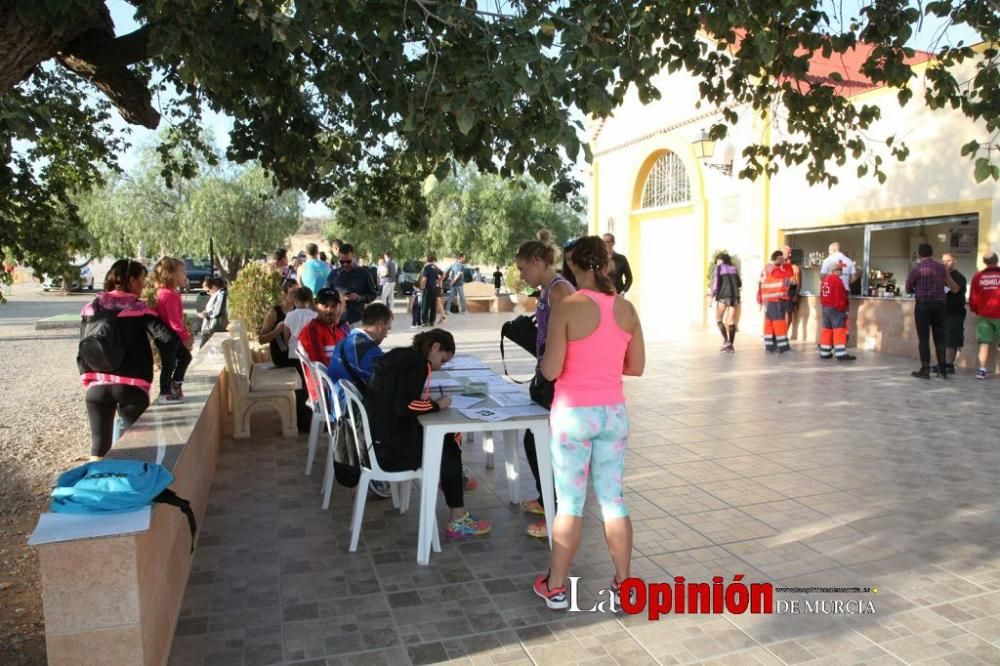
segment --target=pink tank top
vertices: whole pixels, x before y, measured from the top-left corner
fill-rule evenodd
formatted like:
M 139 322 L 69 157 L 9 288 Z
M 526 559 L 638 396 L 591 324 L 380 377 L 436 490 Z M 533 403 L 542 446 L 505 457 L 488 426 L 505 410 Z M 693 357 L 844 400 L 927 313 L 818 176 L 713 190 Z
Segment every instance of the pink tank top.
M 569 341 L 562 373 L 555 383 L 554 407 L 591 407 L 612 405 L 624 402 L 622 374 L 624 365 L 625 350 L 633 336 L 620 328 L 614 317 L 615 294 L 607 294 L 580 288 L 579 293 L 584 294 L 594 301 L 600 309 L 600 323 L 593 333 L 580 340 Z

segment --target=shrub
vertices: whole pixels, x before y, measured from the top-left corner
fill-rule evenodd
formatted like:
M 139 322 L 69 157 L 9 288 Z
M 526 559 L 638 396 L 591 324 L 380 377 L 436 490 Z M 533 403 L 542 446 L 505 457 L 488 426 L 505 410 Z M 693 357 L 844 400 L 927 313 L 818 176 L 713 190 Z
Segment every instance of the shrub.
M 520 272 L 515 263 L 508 266 L 504 269 L 504 281 L 507 291 L 511 294 L 518 294 L 530 292 L 530 286 L 520 276 Z
M 250 337 L 254 339 L 261 328 L 268 309 L 280 300 L 281 292 L 281 278 L 279 273 L 271 271 L 264 263 L 252 263 L 242 268 L 238 276 L 228 287 L 228 313 L 230 321 L 241 321 Z

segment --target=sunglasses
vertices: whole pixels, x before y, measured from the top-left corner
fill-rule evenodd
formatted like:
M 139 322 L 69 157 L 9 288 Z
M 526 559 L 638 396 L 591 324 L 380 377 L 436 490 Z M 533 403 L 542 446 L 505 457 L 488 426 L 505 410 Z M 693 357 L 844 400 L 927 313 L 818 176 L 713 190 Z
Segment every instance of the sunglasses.
M 347 259 L 349 260 L 339 260 L 339 263 L 342 265 L 349 265 L 353 263 L 353 260 Z

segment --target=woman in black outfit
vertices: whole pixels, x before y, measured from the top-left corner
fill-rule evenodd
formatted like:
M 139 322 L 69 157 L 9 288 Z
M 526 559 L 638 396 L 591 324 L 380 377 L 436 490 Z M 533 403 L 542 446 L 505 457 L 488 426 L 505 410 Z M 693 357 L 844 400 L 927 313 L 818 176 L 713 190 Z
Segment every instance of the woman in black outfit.
M 270 308 L 265 316 L 258 340 L 259 344 L 269 344 L 270 349 L 271 361 L 277 367 L 287 367 L 297 365 L 294 351 L 290 351 L 284 340 L 283 328 L 278 325 L 285 320 L 287 313 L 295 309 L 294 295 L 299 283 L 293 280 L 285 280 L 282 284 L 281 301 Z
M 161 353 L 175 349 L 179 341 L 177 335 L 140 298 L 144 287 L 147 270 L 141 262 L 123 259 L 114 263 L 105 278 L 103 293 L 85 307 L 82 313 L 81 340 L 87 339 L 89 324 L 114 312 L 114 326 L 124 355 L 114 369 L 92 367 L 91 355 L 82 348 L 77 360 L 82 384 L 87 388 L 85 401 L 92 437 L 91 461 L 105 456 L 112 446 L 115 412 L 119 413 L 126 429 L 135 423 L 149 405 L 149 392 L 153 378 L 153 359 L 149 337 L 160 344 Z
M 430 389 L 430 374 L 451 359 L 455 352 L 455 342 L 450 332 L 440 329 L 434 329 L 415 335 L 411 347 L 392 349 L 375 361 L 365 401 L 371 429 L 375 454 L 380 467 L 387 471 L 417 470 L 422 466 L 423 430 L 418 416 L 449 408 L 450 398 L 444 396 L 432 399 Z M 461 447 L 456 437 L 450 433 L 445 440 L 441 463 L 440 482 L 451 516 L 445 533 L 452 538 L 486 534 L 490 529 L 490 523 L 468 513 L 464 506 Z

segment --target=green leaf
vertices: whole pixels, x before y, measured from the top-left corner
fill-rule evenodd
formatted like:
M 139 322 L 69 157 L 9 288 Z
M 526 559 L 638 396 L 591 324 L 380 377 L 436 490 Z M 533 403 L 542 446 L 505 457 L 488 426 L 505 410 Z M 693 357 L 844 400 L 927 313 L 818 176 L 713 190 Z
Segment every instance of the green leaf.
M 456 121 L 462 134 L 467 135 L 476 123 L 476 115 L 474 111 L 468 108 L 460 109 L 456 114 Z
M 980 157 L 975 161 L 974 176 L 977 183 L 981 183 L 993 175 L 993 168 L 988 158 Z

